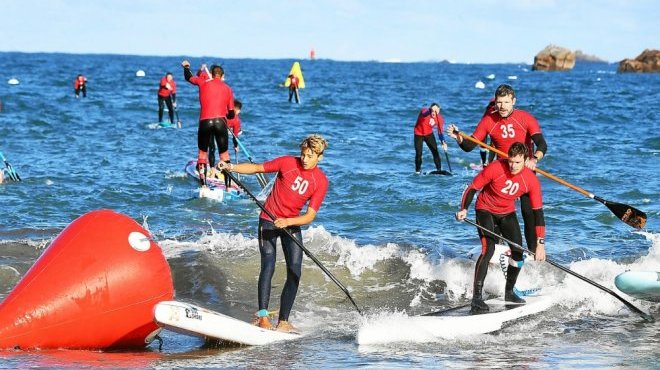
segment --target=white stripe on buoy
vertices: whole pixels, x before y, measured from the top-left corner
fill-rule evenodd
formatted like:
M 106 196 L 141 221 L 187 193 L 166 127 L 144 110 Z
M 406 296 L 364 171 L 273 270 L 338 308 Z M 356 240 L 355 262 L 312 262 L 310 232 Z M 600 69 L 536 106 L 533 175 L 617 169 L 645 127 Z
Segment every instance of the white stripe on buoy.
M 147 251 L 150 247 L 150 241 L 148 237 L 143 234 L 135 231 L 130 233 L 128 237 L 128 241 L 131 247 L 136 250 L 142 252 Z

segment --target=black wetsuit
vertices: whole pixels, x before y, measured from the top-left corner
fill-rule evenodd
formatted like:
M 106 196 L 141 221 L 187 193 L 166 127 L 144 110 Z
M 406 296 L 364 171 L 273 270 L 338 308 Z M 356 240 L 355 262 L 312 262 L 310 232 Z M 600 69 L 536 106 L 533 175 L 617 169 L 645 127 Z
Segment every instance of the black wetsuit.
M 287 276 L 281 296 L 279 315 L 279 321 L 287 321 L 295 300 L 301 276 L 303 251 L 289 236 L 284 230 L 276 227 L 272 222 L 260 218 L 258 234 L 261 259 L 261 270 L 258 282 L 258 302 L 260 310 L 267 309 L 270 298 L 271 284 L 272 277 L 275 269 L 276 255 L 276 245 L 278 236 L 281 242 L 287 268 Z M 301 230 L 299 226 L 293 226 L 287 228 L 298 241 L 302 242 Z

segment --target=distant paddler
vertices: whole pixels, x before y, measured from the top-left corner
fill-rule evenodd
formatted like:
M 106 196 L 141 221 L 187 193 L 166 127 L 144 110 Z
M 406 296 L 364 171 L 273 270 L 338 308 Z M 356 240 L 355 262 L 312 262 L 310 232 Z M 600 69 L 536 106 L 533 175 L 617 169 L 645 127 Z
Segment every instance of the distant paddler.
M 206 178 L 209 164 L 208 155 L 209 144 L 212 139 L 216 141 L 218 151 L 221 155 L 220 161 L 229 161 L 228 146 L 227 120 L 235 117 L 234 96 L 231 88 L 223 81 L 224 71 L 220 65 L 212 65 L 208 76 L 203 75 L 195 76 L 191 71 L 189 62 L 185 59 L 182 63 L 184 70 L 184 78 L 190 83 L 199 87 L 200 112 L 198 134 L 198 153 L 197 168 L 202 186 L 206 186 Z M 224 152 L 225 158 L 221 157 Z
M 300 95 L 299 90 L 305 87 L 304 79 L 299 62 L 294 62 L 284 84 L 285 87 L 288 87 L 289 91 L 289 96 L 288 101 L 291 102 L 293 97 L 295 97 L 296 103 L 300 104 Z
M 168 108 L 169 122 L 171 126 L 174 122 L 174 109 L 176 106 L 176 84 L 174 80 L 171 72 L 167 72 L 165 76 L 160 79 L 158 94 L 158 122 L 162 124 L 163 120 L 164 107 L 166 104 Z

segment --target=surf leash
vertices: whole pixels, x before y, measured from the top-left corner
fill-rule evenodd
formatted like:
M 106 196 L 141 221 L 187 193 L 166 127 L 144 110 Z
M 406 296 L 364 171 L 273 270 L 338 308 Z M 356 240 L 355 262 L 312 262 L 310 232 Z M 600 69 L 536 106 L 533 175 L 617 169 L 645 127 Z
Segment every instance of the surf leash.
M 286 228 L 282 228 L 287 234 L 303 251 L 337 286 L 343 291 L 361 316 L 362 312 L 346 288 L 319 260 L 303 245 L 301 241 L 294 237 L 292 233 Z M 268 210 L 265 207 L 248 188 L 237 179 L 230 171 L 223 169 L 224 174 L 228 176 L 248 194 L 262 211 L 268 215 L 275 222 L 276 217 Z
M 233 131 L 229 128 L 227 130 L 232 137 L 237 143 L 241 151 L 245 154 L 248 159 L 250 163 L 255 164 L 255 163 L 251 155 L 247 149 L 240 140 L 239 140 L 237 135 L 234 135 Z M 267 177 L 262 173 L 255 174 L 255 175 L 262 189 L 264 189 L 268 183 L 269 181 Z
M 22 181 L 20 177 L 10 164 L 5 157 L 1 151 L 0 154 L 0 159 L 2 159 L 4 163 L 7 170 L 7 172 L 9 176 L 13 181 L 18 181 L 16 182 Z
M 578 278 L 604 291 L 613 296 L 627 306 L 630 310 L 639 315 L 648 322 L 654 322 L 655 320 L 651 315 L 644 312 L 610 289 L 583 276 L 546 257 L 545 261 L 553 266 L 558 268 L 565 272 Z M 528 249 L 523 247 L 480 225 L 467 218 L 461 221 L 463 221 L 477 228 L 482 231 L 500 239 L 508 243 L 510 247 L 516 248 L 522 252 L 534 256 L 536 255 Z
M 606 206 L 610 211 L 622 221 L 632 227 L 639 230 L 643 228 L 647 221 L 647 215 L 642 211 L 628 205 L 620 203 L 608 201 L 562 179 L 536 167 L 534 171 L 573 190 L 599 202 Z M 496 153 L 500 156 L 504 158 L 508 157 L 505 153 L 489 145 L 482 142 L 471 136 L 459 131 L 454 131 L 455 134 L 480 146 L 488 149 Z

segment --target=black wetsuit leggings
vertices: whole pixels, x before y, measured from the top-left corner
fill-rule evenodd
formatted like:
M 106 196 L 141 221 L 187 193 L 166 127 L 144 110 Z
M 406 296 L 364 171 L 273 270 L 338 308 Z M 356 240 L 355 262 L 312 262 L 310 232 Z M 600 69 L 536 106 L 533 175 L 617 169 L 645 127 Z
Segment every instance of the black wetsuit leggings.
M 226 120 L 223 116 L 222 118 L 214 118 L 200 121 L 198 131 L 198 149 L 205 152 L 209 151 L 209 145 L 214 140 L 217 145 L 218 153 L 222 153 L 228 150 L 228 134 L 227 129 Z M 215 166 L 215 154 L 212 159 L 209 154 L 209 166 Z
M 163 96 L 158 95 L 158 118 L 159 122 L 162 122 L 164 109 L 164 105 L 166 104 L 168 108 L 169 113 L 168 111 L 170 122 L 171 123 L 175 122 L 174 121 L 174 111 L 171 96 L 161 97 Z
M 81 91 L 84 97 L 86 97 L 86 85 L 84 84 L 75 89 L 75 93 L 76 97 L 78 97 L 80 93 Z
M 260 255 L 261 253 L 261 269 L 258 282 L 258 298 L 259 310 L 267 309 L 270 298 L 271 284 L 271 280 L 275 270 L 276 254 L 276 242 L 279 236 L 281 242 L 287 268 L 287 276 L 281 296 L 279 315 L 279 320 L 287 321 L 296 297 L 301 276 L 303 251 L 287 234 L 284 230 L 276 227 L 272 222 L 260 218 L 258 232 Z M 295 238 L 302 243 L 302 239 L 300 227 L 296 226 L 287 228 Z
M 289 88 L 289 96 L 288 101 L 291 102 L 293 97 L 295 97 L 296 104 L 297 103 L 299 103 L 299 96 L 296 88 Z
M 441 171 L 441 161 L 440 156 L 438 150 L 437 144 L 434 134 L 424 136 L 414 135 L 415 157 L 415 172 L 420 172 L 422 163 L 422 144 L 424 141 L 432 153 L 437 172 L 438 171 Z
M 498 229 L 503 237 L 520 245 L 522 241 L 521 232 L 515 212 L 503 215 L 493 214 L 487 211 L 481 210 L 476 210 L 476 223 L 489 230 L 494 231 Z M 497 238 L 488 233 L 479 230 L 482 247 L 482 252 L 476 263 L 474 279 L 475 283 L 483 285 L 488 269 L 489 262 L 493 255 L 495 250 L 495 244 L 498 242 Z M 511 246 L 511 256 L 514 261 L 522 261 L 522 252 Z

